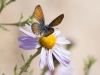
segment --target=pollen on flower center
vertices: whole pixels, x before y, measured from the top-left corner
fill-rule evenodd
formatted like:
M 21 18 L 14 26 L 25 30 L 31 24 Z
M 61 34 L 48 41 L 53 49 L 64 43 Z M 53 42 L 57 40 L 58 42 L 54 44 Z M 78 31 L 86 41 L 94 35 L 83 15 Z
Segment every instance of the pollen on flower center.
M 42 47 L 44 47 L 48 50 L 53 48 L 56 42 L 56 38 L 52 35 L 50 35 L 46 37 L 42 36 L 39 38 L 39 41 Z

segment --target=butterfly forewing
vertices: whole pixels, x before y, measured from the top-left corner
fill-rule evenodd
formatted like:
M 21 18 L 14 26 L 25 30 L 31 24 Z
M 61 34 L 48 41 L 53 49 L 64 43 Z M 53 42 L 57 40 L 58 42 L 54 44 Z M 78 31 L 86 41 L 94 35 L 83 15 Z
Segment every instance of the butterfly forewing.
M 48 27 L 50 28 L 51 27 L 58 26 L 56 25 L 60 24 L 64 17 L 64 14 L 62 14 L 60 15 L 51 22 Z
M 45 23 L 44 17 L 41 6 L 39 5 L 37 5 L 35 9 L 33 14 L 35 19 L 42 25 L 46 24 Z

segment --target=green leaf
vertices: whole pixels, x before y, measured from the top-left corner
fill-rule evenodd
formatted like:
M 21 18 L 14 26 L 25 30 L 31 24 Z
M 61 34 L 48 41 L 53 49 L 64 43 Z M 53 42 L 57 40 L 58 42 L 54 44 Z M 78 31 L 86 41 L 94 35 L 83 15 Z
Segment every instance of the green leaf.
M 18 25 L 19 26 L 23 26 L 22 22 L 21 22 L 23 18 L 24 17 L 22 13 L 21 14 L 20 19 Z
M 21 21 L 23 17 L 22 13 L 19 21 L 18 24 L 18 26 L 25 26 L 25 24 L 29 24 L 28 25 L 31 23 L 33 23 L 33 13 L 31 16 L 30 15 L 28 19 L 22 22 Z
M 4 73 L 1 75 L 6 75 Z
M 8 29 L 4 27 L 5 26 L 0 24 L 0 28 L 7 31 L 11 31 L 9 30 Z
M 32 23 L 33 23 L 33 14 L 30 16 L 29 17 L 26 21 L 27 24 Z
M 17 64 L 14 68 L 14 75 L 17 75 L 17 71 L 16 73 L 17 69 Z
M 25 62 L 25 60 L 23 54 L 21 54 L 21 56 L 24 62 Z
M 89 56 L 87 60 L 84 61 L 84 75 L 88 75 L 89 72 L 91 67 L 96 61 L 96 60 L 93 56 Z
M 6 0 L 2 0 L 2 7 L 3 9 L 6 5 Z
M 10 0 L 13 1 L 17 1 L 15 0 Z
M 1 12 L 6 5 L 6 0 L 1 0 L 0 3 L 1 1 L 0 6 L 0 14 Z

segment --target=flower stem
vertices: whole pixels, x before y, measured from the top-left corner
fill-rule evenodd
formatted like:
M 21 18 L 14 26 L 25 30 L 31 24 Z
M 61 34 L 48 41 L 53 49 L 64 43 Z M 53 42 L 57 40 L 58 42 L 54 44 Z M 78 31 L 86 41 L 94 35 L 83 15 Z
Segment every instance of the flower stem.
M 4 8 L 11 3 L 15 1 L 16 0 L 11 0 L 6 3 L 6 0 L 2 0 L 1 8 L 0 9 L 0 14 Z
M 2 25 L 17 25 L 18 27 L 18 23 L 0 23 Z
M 11 0 L 5 4 L 8 5 L 12 2 L 14 1 Z
M 8 25 L 19 26 L 24 26 L 25 25 L 25 21 L 20 23 L 19 22 L 17 23 L 0 23 L 0 25 Z
M 88 68 L 84 75 L 88 75 L 89 71 Z
M 24 71 L 25 73 L 25 71 L 29 66 L 32 61 L 36 56 L 40 54 L 40 50 L 39 50 L 33 55 L 32 55 L 22 67 L 22 68 L 18 75 L 21 75 Z

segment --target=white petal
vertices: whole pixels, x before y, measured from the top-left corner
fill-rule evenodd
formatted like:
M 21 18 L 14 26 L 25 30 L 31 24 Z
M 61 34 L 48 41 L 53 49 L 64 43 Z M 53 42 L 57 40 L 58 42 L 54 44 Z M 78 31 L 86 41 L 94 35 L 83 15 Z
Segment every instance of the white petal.
M 48 66 L 50 70 L 54 70 L 54 65 L 53 61 L 52 54 L 51 50 L 49 50 L 48 57 L 47 56 L 48 62 Z
M 56 43 L 59 44 L 70 44 L 70 41 L 68 40 L 57 40 Z
M 62 58 L 62 60 L 65 64 L 69 64 L 70 63 L 70 59 L 66 56 L 68 55 L 63 55 L 65 54 L 60 52 L 56 49 L 54 49 L 54 52 L 58 55 L 61 60 Z
M 67 39 L 64 37 L 58 37 L 57 39 L 61 40 L 62 39 Z
M 42 47 L 41 53 L 40 56 L 40 61 L 39 65 L 41 69 L 43 69 L 46 62 L 46 52 L 45 48 Z
M 48 71 L 46 71 L 44 75 L 52 75 L 52 73 L 49 69 Z
M 39 43 L 37 43 L 36 48 L 37 48 L 41 47 Z
M 37 36 L 23 29 L 19 28 L 20 31 L 27 35 L 32 37 L 36 37 Z
M 56 37 L 61 34 L 61 31 L 57 30 L 52 34 L 56 36 L 54 37 Z
M 70 41 L 68 39 L 67 41 L 65 37 L 58 37 L 56 43 L 61 44 L 70 44 Z
M 31 31 L 32 31 L 31 28 L 32 27 L 27 24 L 25 24 L 25 27 L 29 29 Z
M 66 55 L 70 56 L 71 55 L 70 51 L 69 51 L 65 49 L 59 45 L 55 45 L 54 48 L 58 50 L 60 52 Z
M 53 49 L 52 52 L 55 57 L 62 65 L 67 66 L 67 64 L 65 64 L 65 63 L 60 57 Z

